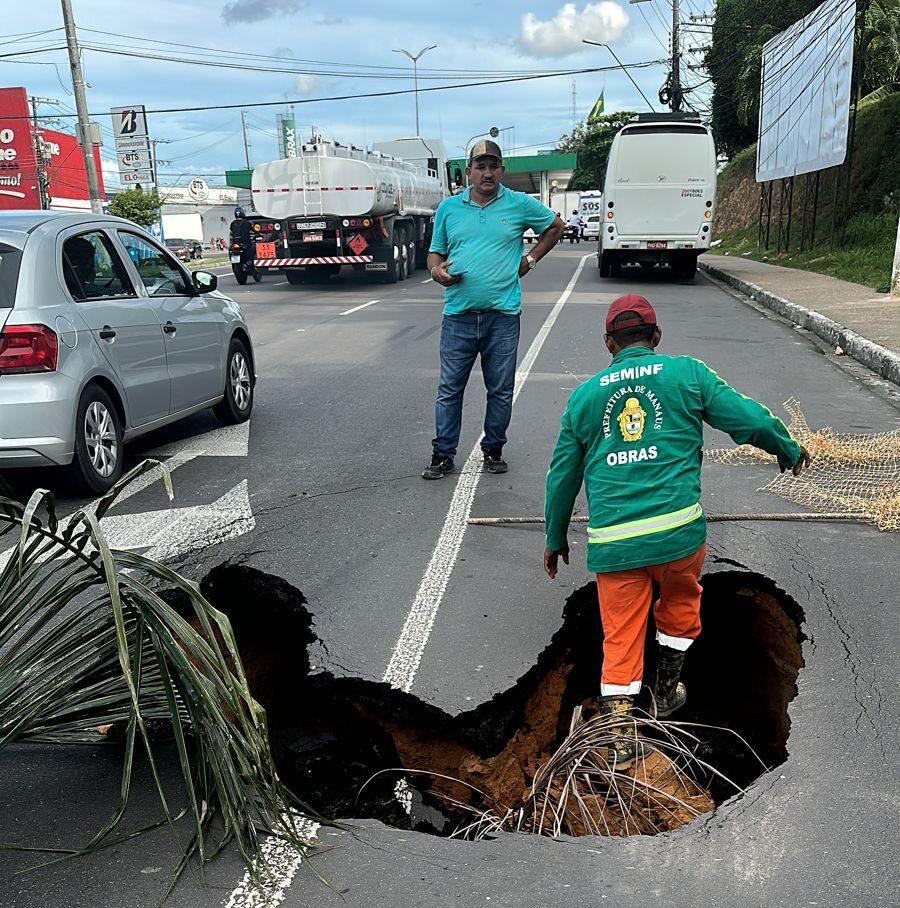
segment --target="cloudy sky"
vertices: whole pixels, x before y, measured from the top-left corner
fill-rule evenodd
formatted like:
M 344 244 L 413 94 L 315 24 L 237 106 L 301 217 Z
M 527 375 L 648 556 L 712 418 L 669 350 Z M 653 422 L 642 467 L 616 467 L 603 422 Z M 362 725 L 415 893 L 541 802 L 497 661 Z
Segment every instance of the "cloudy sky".
M 159 147 L 161 183 L 183 186 L 194 175 L 220 184 L 225 170 L 243 167 L 245 157 L 240 108 L 246 109 L 251 164 L 273 159 L 277 155 L 276 116 L 294 101 L 297 125 L 305 136 L 312 127 L 341 141 L 364 144 L 416 133 L 411 62 L 392 50 L 403 47 L 414 54 L 433 44 L 418 65 L 421 135 L 443 139 L 451 155 L 460 155 L 469 138 L 494 126 L 502 129 L 507 154 L 549 147 L 573 125 L 573 79 L 576 117 L 583 120 L 602 89 L 608 110 L 648 108 L 622 71 L 586 73 L 503 83 L 498 80 L 614 65 L 607 49 L 583 45 L 582 38 L 609 43 L 625 64 L 666 58 L 672 12 L 669 0 L 573 2 L 497 0 L 426 5 L 395 0 L 327 2 L 320 0 L 164 0 L 138 5 L 98 0 L 71 0 L 81 43 L 90 110 L 108 127 L 110 106 L 146 105 L 151 137 L 172 142 Z M 60 103 L 41 105 L 40 113 L 49 118 L 74 111 L 59 0 L 33 0 L 4 6 L 0 36 L 0 86 L 24 85 L 31 94 Z M 631 73 L 653 104 L 667 68 L 659 64 Z M 682 0 L 682 19 L 711 10 L 712 0 Z M 708 33 L 687 32 L 684 49 L 706 43 Z M 112 139 L 108 131 L 103 156 L 115 171 Z M 359 97 L 373 92 L 405 92 L 387 97 Z M 689 82 L 701 82 L 705 74 L 686 71 Z M 71 119 L 61 119 L 55 128 L 70 129 Z M 450 89 L 446 86 L 471 82 L 473 87 Z M 688 52 L 686 63 L 699 59 Z

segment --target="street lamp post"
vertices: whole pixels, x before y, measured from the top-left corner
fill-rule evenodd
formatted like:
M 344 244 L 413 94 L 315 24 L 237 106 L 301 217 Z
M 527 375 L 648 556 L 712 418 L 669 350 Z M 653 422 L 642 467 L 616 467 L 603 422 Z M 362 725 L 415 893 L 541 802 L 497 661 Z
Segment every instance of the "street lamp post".
M 412 61 L 414 69 L 414 90 L 416 118 L 416 136 L 420 136 L 419 125 L 418 88 L 417 77 L 417 62 L 424 54 L 430 50 L 435 49 L 438 45 L 426 46 L 415 55 L 404 49 L 395 49 L 392 51 L 402 54 Z

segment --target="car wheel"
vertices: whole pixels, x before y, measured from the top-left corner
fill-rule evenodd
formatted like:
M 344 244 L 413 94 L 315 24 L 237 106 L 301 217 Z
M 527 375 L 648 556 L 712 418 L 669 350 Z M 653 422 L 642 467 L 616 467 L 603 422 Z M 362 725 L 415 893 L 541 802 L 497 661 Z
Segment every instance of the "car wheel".
M 121 478 L 123 468 L 123 432 L 120 417 L 108 393 L 97 385 L 89 385 L 82 394 L 78 407 L 76 417 L 75 452 L 71 467 L 76 481 L 94 494 L 104 494 Z
M 233 338 L 229 347 L 226 368 L 224 398 L 212 409 L 218 419 L 225 424 L 235 424 L 244 422 L 250 417 L 253 403 L 254 390 L 251 363 L 247 348 L 241 340 Z

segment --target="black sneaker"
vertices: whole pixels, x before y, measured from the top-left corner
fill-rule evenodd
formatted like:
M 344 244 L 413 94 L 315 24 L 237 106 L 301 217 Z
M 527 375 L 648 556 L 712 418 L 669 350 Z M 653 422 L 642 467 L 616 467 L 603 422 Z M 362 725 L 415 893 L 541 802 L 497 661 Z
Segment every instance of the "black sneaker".
M 431 463 L 422 473 L 423 478 L 429 480 L 436 480 L 441 478 L 454 470 L 454 462 L 451 457 L 444 455 L 433 454 Z
M 486 472 L 497 474 L 507 473 L 508 465 L 502 458 L 502 448 L 484 450 L 484 467 Z

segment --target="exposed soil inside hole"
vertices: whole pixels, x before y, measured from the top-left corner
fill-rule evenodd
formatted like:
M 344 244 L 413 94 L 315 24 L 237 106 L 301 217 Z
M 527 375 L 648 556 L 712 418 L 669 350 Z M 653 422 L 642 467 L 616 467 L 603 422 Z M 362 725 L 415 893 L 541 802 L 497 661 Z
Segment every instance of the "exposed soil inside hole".
M 514 685 L 477 708 L 454 717 L 387 684 L 311 671 L 307 648 L 315 639 L 303 594 L 285 582 L 247 567 L 225 565 L 212 571 L 200 586 L 209 600 L 231 618 L 252 691 L 268 712 L 273 747 L 283 780 L 307 803 L 331 818 L 371 816 L 401 827 L 449 835 L 472 818 L 447 806 L 450 799 L 478 809 L 500 810 L 522 805 L 538 769 L 566 738 L 574 708 L 596 696 L 602 658 L 601 632 L 594 583 L 579 589 L 567 600 L 562 625 L 533 666 Z M 706 724 L 736 731 L 770 769 L 786 759 L 790 723 L 786 707 L 797 693 L 796 680 L 802 661 L 802 609 L 767 578 L 746 572 L 727 572 L 705 577 L 702 610 L 703 634 L 688 652 L 684 672 L 689 704 L 671 719 Z M 613 816 L 603 816 L 608 833 L 617 834 L 675 828 L 731 796 L 736 790 L 711 775 L 694 783 L 675 772 L 667 759 L 654 752 L 640 770 L 692 809 L 667 811 L 645 828 L 626 828 Z M 700 739 L 696 754 L 743 788 L 764 771 L 758 758 L 734 735 L 726 731 L 692 729 Z M 648 644 L 645 680 L 652 681 L 654 646 Z M 585 831 L 575 819 L 568 827 L 575 835 Z M 402 768 L 409 772 L 383 774 L 368 782 L 377 772 Z

